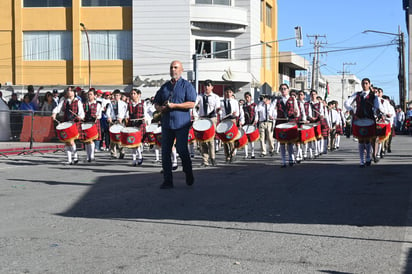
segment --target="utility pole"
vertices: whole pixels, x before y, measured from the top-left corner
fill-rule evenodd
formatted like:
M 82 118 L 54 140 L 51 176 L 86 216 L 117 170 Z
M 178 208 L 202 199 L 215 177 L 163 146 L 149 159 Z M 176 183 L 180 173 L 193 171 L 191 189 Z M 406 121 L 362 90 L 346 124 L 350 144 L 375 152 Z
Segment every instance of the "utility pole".
M 356 65 L 356 61 L 355 63 L 348 63 L 344 62 L 343 64 L 343 68 L 342 71 L 338 71 L 337 73 L 342 73 L 342 100 L 341 105 L 342 107 L 345 100 L 345 83 L 346 85 L 345 73 L 349 74 L 349 71 L 345 71 L 345 66 L 354 65 Z
M 407 103 L 406 81 L 405 68 L 405 51 L 404 34 L 401 30 L 399 25 L 398 34 L 399 32 L 399 38 L 398 36 L 399 42 L 399 49 L 398 47 L 399 53 L 399 76 L 398 74 L 400 97 L 400 105 L 405 112 L 407 109 L 406 103 Z
M 325 38 L 326 40 L 326 35 L 321 35 L 318 34 L 314 35 L 307 35 L 308 38 L 314 38 L 314 42 L 310 41 L 311 44 L 314 44 L 314 54 L 312 68 L 312 74 L 311 89 L 314 89 L 319 92 L 318 90 L 319 88 L 319 67 L 320 69 L 319 62 L 319 50 L 322 44 L 326 44 L 328 42 L 322 42 L 317 39 L 320 38 Z

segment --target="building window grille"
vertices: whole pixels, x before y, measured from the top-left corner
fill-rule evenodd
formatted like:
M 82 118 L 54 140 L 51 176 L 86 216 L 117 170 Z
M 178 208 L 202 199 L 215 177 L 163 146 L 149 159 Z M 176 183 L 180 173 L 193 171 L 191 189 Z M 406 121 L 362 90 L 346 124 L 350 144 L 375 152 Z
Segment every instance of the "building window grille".
M 23 2 L 23 6 L 26 7 L 71 7 L 72 5 L 72 0 L 24 0 Z
M 28 32 L 23 32 L 23 60 L 27 61 L 52 60 L 72 60 L 72 33 L 67 31 L 32 31 Z
M 90 31 L 89 29 L 88 33 L 90 45 L 91 53 L 91 60 L 132 60 L 132 31 Z M 86 34 L 82 31 L 82 60 L 88 60 L 88 51 Z
M 231 47 L 231 43 L 227 41 L 221 41 L 201 40 L 196 40 L 196 53 L 200 55 L 204 58 L 228 59 L 232 58 L 231 57 L 230 51 Z
M 85 7 L 105 6 L 121 6 L 123 7 L 128 6 L 132 6 L 132 0 L 82 0 L 82 6 Z
M 196 0 L 195 4 L 201 4 L 218 5 L 222 5 L 231 6 L 231 0 Z

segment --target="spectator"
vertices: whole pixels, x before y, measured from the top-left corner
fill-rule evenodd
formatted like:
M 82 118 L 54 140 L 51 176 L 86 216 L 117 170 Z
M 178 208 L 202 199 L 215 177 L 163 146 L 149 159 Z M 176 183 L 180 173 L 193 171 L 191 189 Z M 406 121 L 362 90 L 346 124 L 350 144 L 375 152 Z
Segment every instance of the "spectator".
M 55 102 L 57 106 L 59 103 L 60 98 L 59 97 L 59 93 L 57 89 L 53 89 L 53 99 Z
M 14 140 L 18 140 L 18 136 L 20 136 L 22 125 L 22 119 L 21 114 L 17 111 L 19 110 L 21 105 L 21 101 L 17 99 L 19 98 L 18 97 L 16 93 L 12 93 L 12 96 L 8 103 L 8 106 L 11 111 L 10 114 L 10 121 L 11 135 L 13 139 Z
M 43 105 L 42 103 L 41 111 L 41 115 L 44 116 L 50 116 L 52 113 L 52 111 L 57 105 L 53 98 L 53 96 L 51 92 L 47 92 L 45 95 Z
M 20 106 L 19 110 L 25 111 L 23 113 L 23 116 L 33 115 L 36 108 L 35 104 L 30 100 L 30 93 L 29 95 L 28 93 L 24 95 L 22 104 Z M 30 112 L 32 113 L 27 113 Z

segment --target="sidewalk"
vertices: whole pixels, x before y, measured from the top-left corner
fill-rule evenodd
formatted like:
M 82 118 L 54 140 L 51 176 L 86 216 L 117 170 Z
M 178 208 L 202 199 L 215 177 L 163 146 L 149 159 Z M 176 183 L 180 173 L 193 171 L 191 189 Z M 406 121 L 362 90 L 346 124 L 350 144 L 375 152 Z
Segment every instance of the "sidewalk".
M 19 154 L 42 153 L 52 152 L 57 151 L 64 148 L 64 144 L 60 142 L 49 142 L 45 143 L 41 142 L 33 142 L 31 145 L 30 142 L 20 142 L 12 141 L 8 142 L 4 141 L 5 142 L 0 142 L 0 156 L 3 156 Z

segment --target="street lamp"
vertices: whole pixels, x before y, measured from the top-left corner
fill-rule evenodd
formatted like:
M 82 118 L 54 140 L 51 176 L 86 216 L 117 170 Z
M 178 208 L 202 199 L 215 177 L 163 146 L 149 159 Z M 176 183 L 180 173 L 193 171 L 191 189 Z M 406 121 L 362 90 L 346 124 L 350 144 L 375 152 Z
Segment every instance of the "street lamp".
M 89 80 L 89 91 L 91 88 L 91 56 L 90 45 L 88 33 L 86 28 L 84 24 L 82 23 L 80 23 L 80 25 L 83 29 L 85 33 L 87 41 L 88 51 L 88 64 Z
M 399 27 L 398 33 L 393 33 L 380 31 L 372 30 L 366 30 L 362 33 L 366 33 L 370 32 L 383 34 L 397 36 L 398 43 L 399 61 L 399 70 L 398 74 L 399 88 L 399 96 L 400 106 L 404 109 L 402 110 L 406 110 L 406 92 L 405 81 L 406 83 L 405 74 L 405 62 L 404 41 L 404 33 L 402 33 Z

